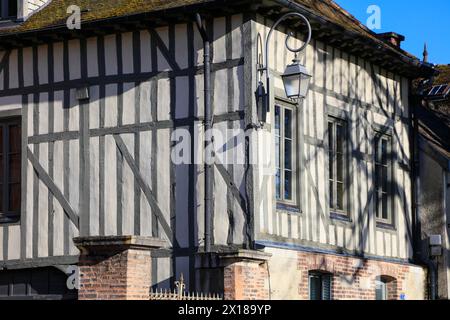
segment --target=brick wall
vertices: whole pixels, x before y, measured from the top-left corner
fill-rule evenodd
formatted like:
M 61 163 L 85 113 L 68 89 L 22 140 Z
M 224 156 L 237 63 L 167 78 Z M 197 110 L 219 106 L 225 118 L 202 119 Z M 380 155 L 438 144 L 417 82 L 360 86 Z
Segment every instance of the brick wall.
M 225 300 L 265 300 L 269 299 L 268 278 L 268 273 L 266 263 L 242 261 L 233 263 L 224 267 L 224 296 Z
M 310 271 L 320 271 L 332 274 L 332 300 L 375 300 L 375 279 L 382 276 L 388 279 L 387 287 L 388 297 L 389 300 L 395 300 L 400 298 L 400 294 L 405 292 L 408 273 L 411 272 L 411 266 L 407 265 L 374 260 L 361 259 L 341 256 L 299 252 L 297 269 L 300 271 L 300 282 L 298 287 L 300 298 L 305 300 L 309 299 L 309 281 L 308 277 Z
M 150 252 L 142 250 L 129 249 L 113 254 L 94 254 L 82 255 L 79 262 L 80 270 L 80 281 L 79 300 L 144 300 L 149 299 L 149 294 L 151 283 L 151 259 Z

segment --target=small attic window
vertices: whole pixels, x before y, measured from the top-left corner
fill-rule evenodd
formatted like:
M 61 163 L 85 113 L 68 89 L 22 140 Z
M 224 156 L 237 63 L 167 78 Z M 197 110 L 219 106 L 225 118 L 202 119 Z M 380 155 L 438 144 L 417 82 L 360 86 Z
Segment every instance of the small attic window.
M 18 5 L 18 0 L 0 0 L 1 4 L 0 9 L 0 19 L 3 20 L 11 20 L 16 18 L 17 17 Z
M 436 85 L 431 88 L 428 94 L 430 96 L 438 95 L 443 94 L 445 90 L 447 87 L 447 85 Z

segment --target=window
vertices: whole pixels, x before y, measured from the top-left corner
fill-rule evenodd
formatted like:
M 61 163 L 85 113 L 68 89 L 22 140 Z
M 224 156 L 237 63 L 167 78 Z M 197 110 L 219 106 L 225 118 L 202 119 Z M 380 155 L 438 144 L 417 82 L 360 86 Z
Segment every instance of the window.
M 0 5 L 1 3 L 0 9 L 1 19 L 9 19 L 16 18 L 17 16 L 17 4 L 18 0 L 0 0 Z
M 389 224 L 392 224 L 393 220 L 391 206 L 391 183 L 392 179 L 391 156 L 391 137 L 381 133 L 377 133 L 375 137 L 375 142 L 374 146 L 375 150 L 375 174 L 374 176 L 375 180 L 374 197 L 376 218 L 378 222 Z
M 21 203 L 21 132 L 20 119 L 0 120 L 0 206 L 0 222 L 13 222 L 17 221 L 20 215 Z
M 375 299 L 378 300 L 395 300 L 397 297 L 397 284 L 396 279 L 388 276 L 379 276 L 375 281 Z
M 346 127 L 345 122 L 331 117 L 328 123 L 328 141 L 329 163 L 329 205 L 331 213 L 345 214 L 346 203 L 345 199 L 346 189 L 345 177 L 346 177 L 346 158 L 345 154 L 346 136 Z
M 376 300 L 387 300 L 387 286 L 386 282 L 381 280 L 382 279 L 378 279 L 375 281 L 376 291 Z
M 331 296 L 332 276 L 331 274 L 325 273 L 318 271 L 309 272 L 309 296 L 310 300 L 331 300 Z
M 275 127 L 276 169 L 276 200 L 290 204 L 295 204 L 296 177 L 295 146 L 295 136 L 294 113 L 293 109 L 286 107 L 276 106 L 275 107 Z

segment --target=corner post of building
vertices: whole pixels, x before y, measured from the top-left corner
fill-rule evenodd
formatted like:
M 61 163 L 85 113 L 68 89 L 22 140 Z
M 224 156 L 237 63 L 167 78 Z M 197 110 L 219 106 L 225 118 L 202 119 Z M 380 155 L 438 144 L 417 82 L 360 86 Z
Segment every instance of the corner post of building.
M 151 260 L 151 252 L 156 249 L 164 247 L 166 244 L 164 240 L 149 237 L 133 236 L 97 236 L 95 237 L 82 237 L 74 238 L 74 243 L 80 250 L 79 269 L 80 279 L 79 284 L 80 284 L 78 296 L 80 300 L 148 300 L 152 283 Z

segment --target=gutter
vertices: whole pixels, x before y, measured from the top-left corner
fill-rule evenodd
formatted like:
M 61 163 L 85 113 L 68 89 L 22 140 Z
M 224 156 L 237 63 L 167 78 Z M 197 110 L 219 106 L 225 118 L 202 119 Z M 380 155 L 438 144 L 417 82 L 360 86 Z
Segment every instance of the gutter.
M 204 113 L 205 121 L 204 119 L 205 137 L 205 150 L 208 150 L 209 145 L 213 143 L 213 139 L 211 131 L 212 127 L 211 87 L 211 66 L 210 45 L 210 41 L 205 27 L 202 21 L 200 14 L 196 13 L 196 24 L 203 40 L 204 50 Z M 204 249 L 206 253 L 211 252 L 212 236 L 212 221 L 213 199 L 213 168 L 211 162 L 204 158 L 205 164 L 205 174 L 204 178 L 205 190 L 205 205 L 204 209 L 205 223 L 204 227 L 205 247 Z

